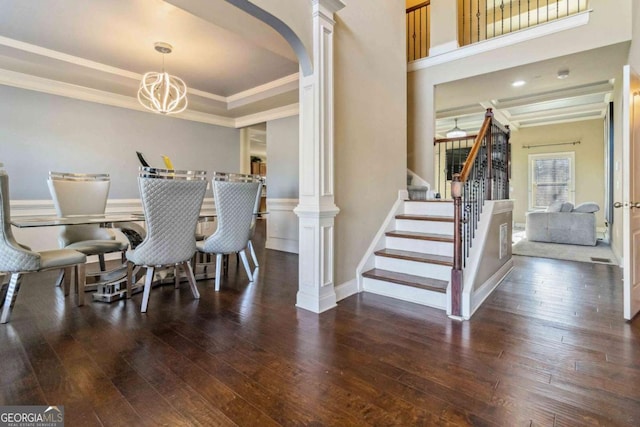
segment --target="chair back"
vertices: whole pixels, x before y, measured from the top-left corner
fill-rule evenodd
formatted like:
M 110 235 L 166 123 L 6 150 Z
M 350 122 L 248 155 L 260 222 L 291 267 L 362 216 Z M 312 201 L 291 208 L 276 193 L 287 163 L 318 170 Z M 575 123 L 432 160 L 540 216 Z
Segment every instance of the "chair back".
M 48 186 L 53 199 L 57 215 L 62 217 L 73 215 L 87 215 L 104 214 L 106 207 L 110 185 L 110 178 L 108 174 L 83 174 L 71 173 L 49 172 Z M 110 231 L 95 225 L 75 225 L 73 226 L 64 226 L 61 230 L 59 241 L 61 248 L 80 241 L 95 240 L 113 240 L 114 238 Z
M 214 173 L 213 184 L 214 195 L 217 217 L 217 229 L 204 243 L 203 250 L 213 253 L 232 253 L 241 251 L 247 246 L 250 236 L 252 222 L 254 215 L 258 190 L 261 184 L 257 176 L 251 175 L 218 173 Z
M 174 264 L 190 260 L 196 251 L 196 228 L 207 185 L 206 172 L 202 171 L 178 171 L 145 167 L 141 167 L 138 182 L 145 217 L 147 234 L 142 243 L 132 252 L 127 252 L 127 258 L 136 264 L 141 265 L 153 266 Z
M 26 247 L 21 246 L 15 239 L 12 232 L 10 218 L 9 178 L 5 171 L 0 167 L 0 200 L 2 204 L 2 208 L 0 211 L 1 228 L 0 235 L 0 271 L 9 272 L 32 271 L 39 270 L 40 266 L 40 254 L 27 250 Z

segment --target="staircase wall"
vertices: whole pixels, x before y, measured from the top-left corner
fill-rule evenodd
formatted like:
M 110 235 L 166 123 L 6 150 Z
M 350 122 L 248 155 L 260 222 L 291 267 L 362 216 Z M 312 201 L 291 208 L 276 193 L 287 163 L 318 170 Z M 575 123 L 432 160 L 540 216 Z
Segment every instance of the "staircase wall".
M 513 268 L 512 249 L 512 221 L 514 204 L 512 200 L 499 200 L 497 201 L 485 201 L 478 228 L 463 275 L 464 284 L 462 302 L 462 316 L 468 320 L 474 312 L 498 285 L 509 271 Z

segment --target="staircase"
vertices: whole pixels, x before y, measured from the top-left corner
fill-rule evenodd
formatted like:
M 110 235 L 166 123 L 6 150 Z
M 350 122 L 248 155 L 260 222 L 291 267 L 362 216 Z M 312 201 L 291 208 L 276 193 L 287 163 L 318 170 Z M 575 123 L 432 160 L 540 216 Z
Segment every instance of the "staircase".
M 453 201 L 434 199 L 431 200 L 405 200 L 401 213 L 395 215 L 395 228 L 385 233 L 383 249 L 375 251 L 374 268 L 362 273 L 364 291 L 447 310 L 447 289 L 449 285 L 453 263 Z

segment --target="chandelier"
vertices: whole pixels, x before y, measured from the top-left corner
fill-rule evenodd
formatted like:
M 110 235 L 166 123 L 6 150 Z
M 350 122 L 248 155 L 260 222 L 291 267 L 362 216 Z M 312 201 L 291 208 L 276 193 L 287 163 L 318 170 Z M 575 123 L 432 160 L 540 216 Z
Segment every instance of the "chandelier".
M 446 133 L 446 137 L 449 138 L 454 138 L 463 137 L 467 135 L 467 132 L 459 128 L 457 124 L 458 119 L 457 118 L 453 120 L 455 120 L 455 124 L 454 128 L 453 128 Z
M 162 72 L 149 72 L 145 73 L 141 81 L 137 96 L 142 106 L 151 111 L 163 114 L 176 114 L 186 110 L 188 102 L 186 95 L 187 91 L 187 87 L 183 80 L 164 71 L 164 55 L 172 52 L 172 47 L 169 43 L 158 42 L 154 44 L 155 50 L 163 55 L 163 63 Z

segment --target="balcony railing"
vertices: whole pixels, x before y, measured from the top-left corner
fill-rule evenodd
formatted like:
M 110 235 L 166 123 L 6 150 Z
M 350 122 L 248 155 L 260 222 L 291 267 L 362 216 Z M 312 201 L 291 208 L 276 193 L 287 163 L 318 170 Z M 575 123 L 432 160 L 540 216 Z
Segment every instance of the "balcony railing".
M 588 10 L 588 0 L 458 0 L 458 43 L 461 47 L 563 18 Z M 430 0 L 407 9 L 407 55 L 408 61 L 412 61 L 429 56 L 431 11 Z
M 430 1 L 425 1 L 406 10 L 407 38 L 407 60 L 411 61 L 426 57 L 428 56 L 430 41 L 429 25 L 430 17 Z
M 587 0 L 461 0 L 459 4 L 458 41 L 461 46 L 474 43 L 569 16 L 587 10 Z

